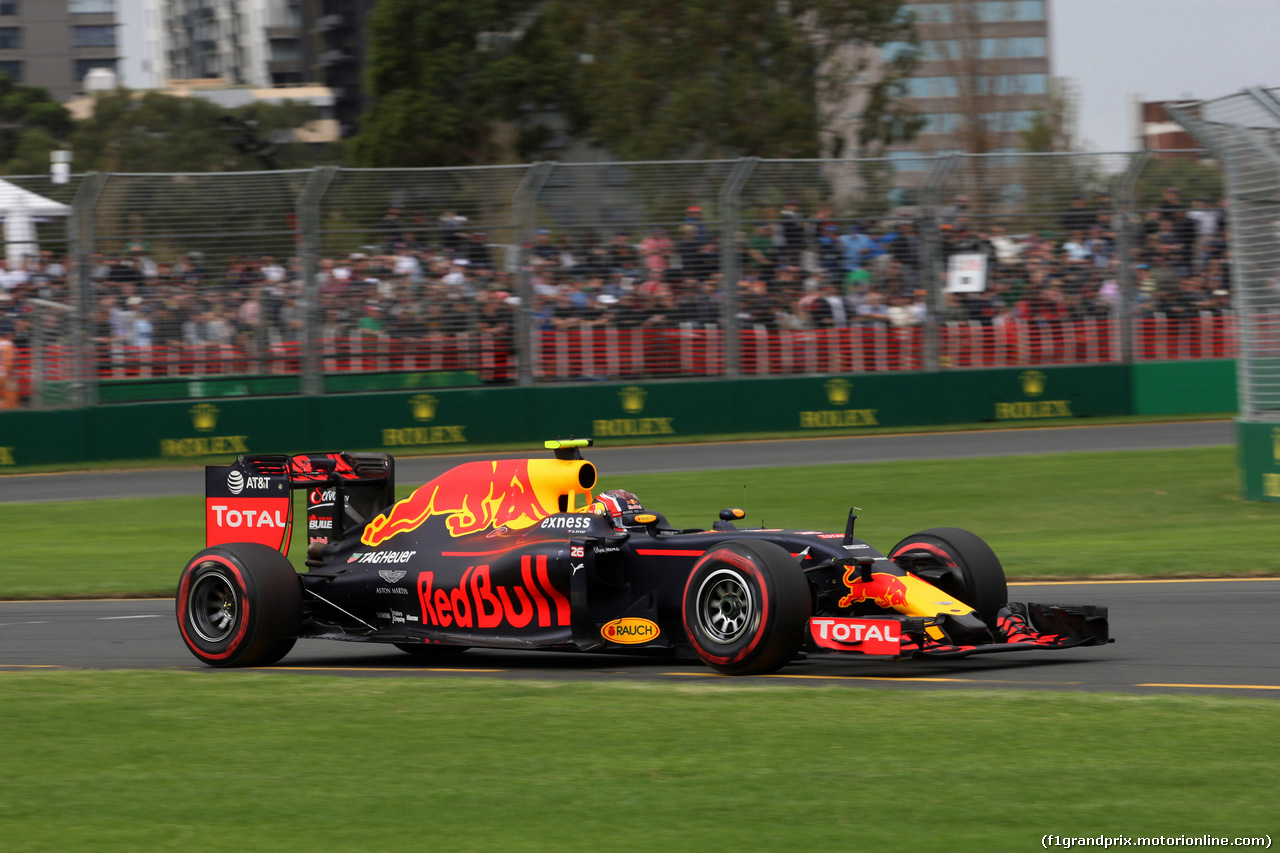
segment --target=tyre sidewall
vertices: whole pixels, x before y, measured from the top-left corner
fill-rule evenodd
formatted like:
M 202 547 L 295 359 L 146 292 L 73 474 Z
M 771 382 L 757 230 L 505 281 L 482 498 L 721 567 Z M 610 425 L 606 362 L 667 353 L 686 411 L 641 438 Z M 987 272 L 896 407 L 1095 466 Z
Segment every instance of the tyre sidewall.
M 721 671 L 743 674 L 771 671 L 787 663 L 799 649 L 803 624 L 809 613 L 807 585 L 797 564 L 794 576 L 777 578 L 778 571 L 761 552 L 763 543 L 737 541 L 716 546 L 702 556 L 691 571 L 683 594 L 682 612 L 686 638 L 695 652 L 706 664 Z M 729 642 L 717 641 L 705 628 L 700 613 L 700 592 L 704 584 L 718 573 L 724 572 L 748 590 L 754 599 L 754 610 L 742 635 Z M 803 596 L 803 618 L 799 614 L 801 607 L 799 596 Z M 778 548 L 783 557 L 790 558 Z
M 958 528 L 933 528 L 911 535 L 900 542 L 888 553 L 891 560 L 911 551 L 924 551 L 937 559 L 944 565 L 955 570 L 964 586 L 964 594 L 956 594 L 964 603 L 974 609 L 990 626 L 994 626 L 999 610 L 1007 601 L 1007 586 L 1001 564 L 989 545 L 974 533 Z
M 206 549 L 193 557 L 181 575 L 175 598 L 176 615 L 182 637 L 191 653 L 208 665 L 221 667 L 271 663 L 283 656 L 293 644 L 300 618 L 300 594 L 296 574 L 283 556 L 269 547 L 252 543 L 239 543 Z M 219 575 L 226 580 L 235 598 L 235 622 L 225 639 L 209 641 L 196 631 L 191 613 L 192 593 L 202 580 L 212 575 Z

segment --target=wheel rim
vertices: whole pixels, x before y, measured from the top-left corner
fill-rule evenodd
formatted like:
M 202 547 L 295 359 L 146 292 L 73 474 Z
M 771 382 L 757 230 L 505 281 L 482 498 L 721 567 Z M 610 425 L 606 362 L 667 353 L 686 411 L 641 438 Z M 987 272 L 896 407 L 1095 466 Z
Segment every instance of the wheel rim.
M 220 643 L 230 636 L 236 624 L 239 614 L 239 601 L 235 587 L 224 573 L 215 570 L 202 575 L 192 587 L 188 601 L 188 615 L 192 628 L 199 637 L 208 643 Z
M 720 644 L 730 644 L 741 638 L 748 630 L 756 614 L 755 598 L 752 590 L 737 573 L 727 570 L 719 570 L 711 574 L 702 582 L 697 595 L 697 613 L 700 627 L 710 640 Z

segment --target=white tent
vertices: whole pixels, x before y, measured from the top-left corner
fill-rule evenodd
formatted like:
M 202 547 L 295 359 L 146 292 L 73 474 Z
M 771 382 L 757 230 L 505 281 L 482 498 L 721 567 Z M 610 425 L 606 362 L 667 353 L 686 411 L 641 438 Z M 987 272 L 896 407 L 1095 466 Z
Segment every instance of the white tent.
M 6 260 L 10 270 L 25 257 L 38 255 L 39 251 L 35 226 L 37 218 L 68 215 L 71 210 L 69 206 L 27 190 L 0 178 L 0 215 L 4 221 L 4 235 L 6 247 Z

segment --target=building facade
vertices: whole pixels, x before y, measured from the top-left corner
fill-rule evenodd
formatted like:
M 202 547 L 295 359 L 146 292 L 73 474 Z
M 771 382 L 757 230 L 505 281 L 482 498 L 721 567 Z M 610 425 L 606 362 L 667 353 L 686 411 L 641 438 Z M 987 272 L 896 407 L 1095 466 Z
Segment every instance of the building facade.
M 906 101 L 924 120 L 924 126 L 913 142 L 894 146 L 889 154 L 905 166 L 915 155 L 953 152 L 976 154 L 1011 153 L 1023 149 L 1021 132 L 1030 128 L 1038 111 L 1050 108 L 1050 83 L 1049 0 L 921 0 L 903 5 L 915 16 L 920 39 L 921 61 L 916 73 L 907 81 Z M 886 45 L 885 56 L 908 48 L 906 44 Z
M 346 136 L 352 132 L 363 105 L 361 75 L 365 60 L 366 20 L 376 0 L 151 0 L 160 3 L 159 18 L 163 34 L 165 79 L 221 79 L 231 84 L 264 88 L 319 85 L 331 90 L 334 98 L 333 114 Z
M 0 70 L 16 82 L 46 88 L 54 99 L 64 101 L 81 91 L 83 78 L 91 69 L 99 67 L 117 71 L 120 60 L 118 0 L 0 0 Z

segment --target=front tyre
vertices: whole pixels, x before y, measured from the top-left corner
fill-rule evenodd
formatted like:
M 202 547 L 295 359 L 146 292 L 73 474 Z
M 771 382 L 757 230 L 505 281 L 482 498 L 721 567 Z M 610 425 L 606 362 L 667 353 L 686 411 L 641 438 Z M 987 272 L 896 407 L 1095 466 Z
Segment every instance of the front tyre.
M 795 657 L 803 642 L 804 628 L 812 611 L 810 591 L 802 569 L 784 548 L 765 541 L 739 540 L 723 543 L 704 554 L 694 566 L 683 593 L 683 619 L 686 636 L 695 653 L 710 667 L 726 674 L 743 675 L 769 673 L 783 666 Z
M 208 548 L 196 555 L 182 572 L 176 595 L 176 615 L 182 637 L 192 654 L 206 664 L 217 667 L 264 666 L 280 660 L 294 645 L 301 621 L 301 586 L 297 575 L 287 558 L 269 546 L 253 543 L 231 543 Z
M 999 611 L 1007 601 L 1007 584 L 1001 563 L 987 543 L 975 534 L 959 528 L 941 527 L 925 530 L 907 537 L 893 547 L 888 556 L 895 561 L 904 556 L 911 557 L 909 570 L 973 609 L 989 627 L 995 629 Z

